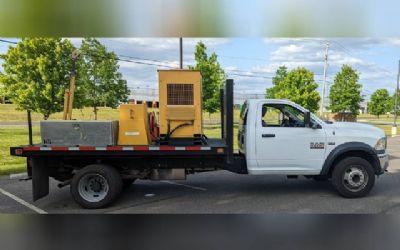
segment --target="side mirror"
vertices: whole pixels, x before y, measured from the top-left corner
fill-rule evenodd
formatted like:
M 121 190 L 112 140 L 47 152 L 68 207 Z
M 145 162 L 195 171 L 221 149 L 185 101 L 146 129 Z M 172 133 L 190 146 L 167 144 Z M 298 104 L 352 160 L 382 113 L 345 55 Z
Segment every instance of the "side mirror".
M 322 128 L 321 125 L 317 124 L 318 123 L 313 123 L 311 127 L 313 129 L 321 129 Z
M 311 125 L 311 118 L 310 111 L 305 111 L 304 114 L 304 126 L 306 127 L 310 127 Z

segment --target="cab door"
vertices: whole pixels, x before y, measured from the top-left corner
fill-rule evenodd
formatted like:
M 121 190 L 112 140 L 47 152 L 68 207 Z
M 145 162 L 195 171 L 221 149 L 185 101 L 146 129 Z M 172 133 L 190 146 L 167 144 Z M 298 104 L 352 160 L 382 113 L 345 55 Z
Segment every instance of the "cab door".
M 315 129 L 304 126 L 304 112 L 289 104 L 275 103 L 277 104 L 265 103 L 260 103 L 257 110 L 256 129 L 256 151 L 257 167 L 256 172 L 262 173 L 299 174 L 318 174 L 322 167 L 325 155 L 326 139 L 325 131 L 321 125 Z

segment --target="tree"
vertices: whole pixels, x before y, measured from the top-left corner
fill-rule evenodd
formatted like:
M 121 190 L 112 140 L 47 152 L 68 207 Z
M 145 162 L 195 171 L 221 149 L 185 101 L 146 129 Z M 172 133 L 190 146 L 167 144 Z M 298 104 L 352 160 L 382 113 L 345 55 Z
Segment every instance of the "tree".
M 282 65 L 277 70 L 274 77 L 272 79 L 273 86 L 271 88 L 267 88 L 266 91 L 266 98 L 270 98 L 271 99 L 276 98 L 275 94 L 279 91 L 279 84 L 284 80 L 288 73 L 287 68 L 286 66 Z
M 4 76 L 0 71 L 0 102 L 4 104 L 5 102 L 6 95 L 5 91 L 5 87 L 3 81 Z
M 369 103 L 368 104 L 368 112 L 373 115 L 376 115 L 379 119 L 379 115 L 385 114 L 386 112 L 390 111 L 390 102 L 391 102 L 388 91 L 385 89 L 378 89 L 371 95 L 371 99 Z
M 394 114 L 395 112 L 395 104 L 396 94 L 396 90 L 390 98 L 388 104 L 389 107 L 388 108 L 390 112 Z M 397 107 L 396 112 L 397 110 L 397 115 L 399 115 L 400 111 L 400 89 L 397 93 Z
M 317 91 L 318 85 L 314 80 L 314 73 L 302 67 L 297 68 L 286 73 L 286 67 L 283 66 L 278 69 L 276 75 L 273 80 L 274 85 L 271 90 L 267 91 L 268 98 L 288 99 L 306 108 L 312 112 L 318 111 L 320 97 Z
M 14 47 L 10 46 L 6 54 L 2 55 L 4 73 L 2 77 L 2 81 L 4 85 L 3 94 L 10 98 L 19 110 L 29 110 L 43 114 L 45 121 L 52 113 L 61 111 L 63 108 L 63 103 L 64 89 L 69 85 L 69 74 L 71 67 L 71 52 L 75 49 L 69 40 L 58 38 L 24 38 Z M 77 88 L 77 96 L 81 90 Z M 77 87 L 81 83 L 77 80 Z
M 92 106 L 96 121 L 97 119 L 97 115 L 98 107 L 105 106 L 115 108 L 122 102 L 126 102 L 130 92 L 127 86 L 127 82 L 122 78 L 122 74 L 118 71 L 119 67 L 116 54 L 113 52 L 108 52 L 105 46 L 97 40 L 93 38 L 84 39 L 80 48 L 81 54 L 81 72 L 82 70 L 81 78 L 84 83 L 83 86 L 86 96 L 84 103 L 85 106 Z
M 357 115 L 359 108 L 359 104 L 363 99 L 361 95 L 361 91 L 362 85 L 358 83 L 359 77 L 358 73 L 348 65 L 343 65 L 340 72 L 338 72 L 331 87 L 329 96 L 330 100 L 330 108 L 332 112 L 344 113 L 348 112 L 354 115 Z
M 197 70 L 201 72 L 203 82 L 202 85 L 202 90 L 203 108 L 206 112 L 213 113 L 217 112 L 220 107 L 220 98 L 219 100 L 220 89 L 225 79 L 225 74 L 219 63 L 217 59 L 217 55 L 213 52 L 210 57 L 207 54 L 207 48 L 204 43 L 200 41 L 196 46 L 195 55 L 196 66 L 189 68 Z

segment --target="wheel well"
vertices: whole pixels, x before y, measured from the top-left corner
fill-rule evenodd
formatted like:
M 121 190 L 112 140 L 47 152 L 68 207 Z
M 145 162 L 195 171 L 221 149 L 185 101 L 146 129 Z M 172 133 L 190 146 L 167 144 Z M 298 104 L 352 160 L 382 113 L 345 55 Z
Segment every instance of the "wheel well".
M 329 168 L 328 177 L 331 177 L 332 175 L 333 170 L 337 163 L 344 159 L 348 157 L 358 157 L 362 158 L 366 160 L 371 164 L 375 171 L 376 172 L 378 168 L 378 165 L 376 164 L 379 164 L 374 156 L 369 153 L 365 151 L 359 150 L 351 150 L 353 151 L 348 151 L 343 153 L 336 157 L 334 161 L 330 164 Z

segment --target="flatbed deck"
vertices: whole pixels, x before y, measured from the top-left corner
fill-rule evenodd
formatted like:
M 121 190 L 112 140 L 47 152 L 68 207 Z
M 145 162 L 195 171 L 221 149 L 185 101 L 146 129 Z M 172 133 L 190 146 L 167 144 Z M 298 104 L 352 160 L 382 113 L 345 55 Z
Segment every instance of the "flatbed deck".
M 191 155 L 224 155 L 227 147 L 223 139 L 206 139 L 206 145 L 200 145 L 173 146 L 169 145 L 146 145 L 124 146 L 51 146 L 36 144 L 38 145 L 31 145 L 12 147 L 10 149 L 10 155 L 25 157 L 36 156 L 129 156 L 155 156 L 166 155 L 170 156 Z

